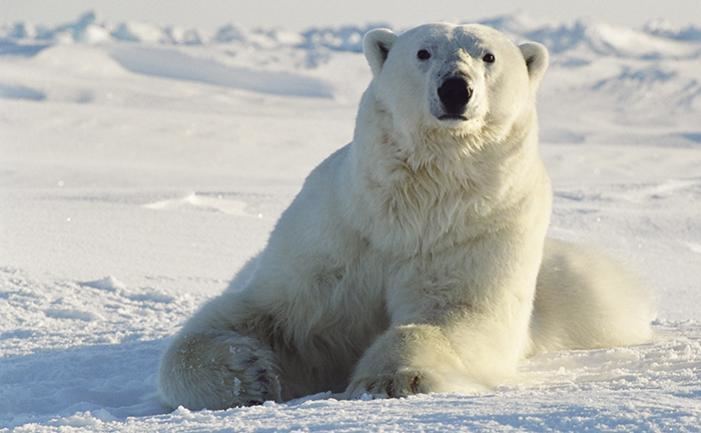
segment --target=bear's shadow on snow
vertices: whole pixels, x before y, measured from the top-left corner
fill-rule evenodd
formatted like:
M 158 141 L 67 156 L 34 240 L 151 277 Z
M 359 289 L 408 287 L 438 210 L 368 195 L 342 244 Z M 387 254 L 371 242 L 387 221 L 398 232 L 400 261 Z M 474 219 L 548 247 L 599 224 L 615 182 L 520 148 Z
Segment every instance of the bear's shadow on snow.
M 146 341 L 135 341 L 116 344 L 93 345 L 54 350 L 39 351 L 28 355 L 8 356 L 0 359 L 0 427 L 7 426 L 11 427 L 31 422 L 40 422 L 61 416 L 69 416 L 79 412 L 90 411 L 92 415 L 106 421 L 134 416 L 146 416 L 166 413 L 171 411 L 160 403 L 156 391 L 158 365 L 161 353 L 167 346 L 169 338 Z

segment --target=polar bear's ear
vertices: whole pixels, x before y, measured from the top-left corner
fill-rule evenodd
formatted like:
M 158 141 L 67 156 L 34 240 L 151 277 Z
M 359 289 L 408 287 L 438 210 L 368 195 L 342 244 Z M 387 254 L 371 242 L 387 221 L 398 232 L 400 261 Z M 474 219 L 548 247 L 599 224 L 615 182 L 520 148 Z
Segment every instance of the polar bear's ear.
M 364 53 L 374 76 L 379 74 L 392 46 L 398 36 L 388 29 L 381 28 L 369 31 L 364 37 L 363 42 L 363 47 Z
M 537 89 L 549 63 L 549 55 L 545 46 L 541 44 L 533 42 L 528 42 L 520 45 L 519 47 L 525 60 L 532 88 Z

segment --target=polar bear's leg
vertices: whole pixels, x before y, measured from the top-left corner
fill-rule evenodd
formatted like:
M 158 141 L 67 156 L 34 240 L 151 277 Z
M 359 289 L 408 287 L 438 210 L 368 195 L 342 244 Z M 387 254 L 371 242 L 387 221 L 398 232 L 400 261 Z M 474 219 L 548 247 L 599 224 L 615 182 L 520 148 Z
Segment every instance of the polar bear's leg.
M 458 380 L 465 367 L 440 328 L 432 325 L 406 325 L 394 328 L 379 337 L 366 352 L 355 368 L 354 374 L 346 393 L 349 398 L 357 398 L 366 393 L 376 396 L 387 397 L 403 397 L 414 394 L 436 391 L 451 391 L 456 389 L 455 383 L 447 383 L 446 378 Z
M 251 301 L 252 292 L 234 290 L 227 292 L 205 304 L 185 325 L 171 343 L 161 360 L 159 376 L 159 391 L 164 402 L 174 408 L 182 405 L 191 409 L 221 409 L 236 406 L 259 404 L 267 400 L 281 401 L 280 359 L 270 345 L 269 317 L 254 306 Z
M 425 392 L 470 392 L 483 390 L 515 372 L 517 363 L 528 345 L 528 329 L 538 268 L 541 258 L 539 254 L 522 254 L 513 259 L 514 252 L 520 254 L 534 243 L 531 238 L 537 235 L 507 231 L 468 248 L 451 249 L 432 257 L 431 264 L 434 268 L 426 271 L 412 262 L 402 264 L 389 282 L 386 297 L 390 326 L 365 352 L 356 366 L 347 390 L 349 397 L 356 397 L 366 392 L 374 395 L 396 397 Z
M 532 343 L 531 353 L 551 350 L 596 348 L 644 343 L 651 337 L 650 323 L 654 316 L 650 295 L 623 266 L 596 251 L 562 241 L 550 239 L 545 244 L 543 261 L 538 277 L 533 313 L 530 328 Z
M 237 406 L 260 404 L 267 400 L 281 400 L 281 391 L 276 356 L 268 345 L 254 337 L 242 335 L 232 331 L 214 331 L 209 333 L 185 333 L 178 335 L 162 359 L 160 370 L 159 387 L 162 398 L 171 407 L 184 406 L 191 409 L 220 409 Z

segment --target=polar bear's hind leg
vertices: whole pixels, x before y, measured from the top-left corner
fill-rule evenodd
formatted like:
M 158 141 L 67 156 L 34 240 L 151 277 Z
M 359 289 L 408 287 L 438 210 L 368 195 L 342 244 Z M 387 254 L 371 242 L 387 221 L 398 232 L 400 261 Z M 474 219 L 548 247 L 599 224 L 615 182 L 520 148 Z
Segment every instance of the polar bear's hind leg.
M 600 252 L 559 240 L 548 239 L 545 245 L 543 261 L 539 274 L 530 329 L 532 344 L 531 353 L 567 349 L 586 349 L 638 344 L 649 341 L 652 335 L 650 325 L 655 315 L 650 294 L 624 267 Z

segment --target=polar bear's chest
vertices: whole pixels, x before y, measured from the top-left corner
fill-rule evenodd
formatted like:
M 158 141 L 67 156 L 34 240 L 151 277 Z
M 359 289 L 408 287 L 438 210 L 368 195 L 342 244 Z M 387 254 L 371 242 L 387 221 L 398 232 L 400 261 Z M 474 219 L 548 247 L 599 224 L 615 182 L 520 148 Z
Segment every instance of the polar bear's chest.
M 367 208 L 369 222 L 368 233 L 371 244 L 376 248 L 393 256 L 422 255 L 440 251 L 479 236 L 485 229 L 481 213 L 486 212 L 484 201 L 461 188 L 448 189 L 434 186 L 431 182 L 409 181 L 382 191 L 376 199 L 375 206 Z

